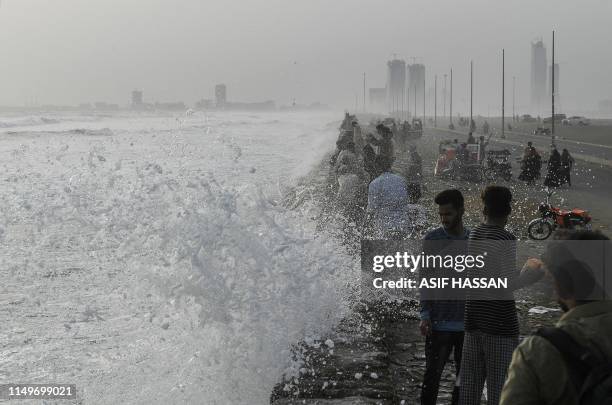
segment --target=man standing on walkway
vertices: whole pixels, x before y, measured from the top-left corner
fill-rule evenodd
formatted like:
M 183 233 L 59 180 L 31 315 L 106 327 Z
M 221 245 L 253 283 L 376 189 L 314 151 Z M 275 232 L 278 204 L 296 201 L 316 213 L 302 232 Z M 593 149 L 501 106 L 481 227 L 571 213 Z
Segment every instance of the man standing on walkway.
M 509 288 L 505 290 L 472 290 L 466 293 L 465 314 L 465 332 L 460 373 L 461 388 L 459 405 L 479 405 L 486 379 L 488 405 L 497 405 L 514 349 L 518 346 L 519 326 L 513 291 L 535 282 L 543 275 L 542 263 L 535 259 L 529 259 L 518 275 L 516 264 L 516 237 L 505 229 L 511 210 L 512 194 L 508 188 L 500 186 L 488 186 L 482 194 L 484 222 L 470 231 L 468 246 L 469 255 L 475 256 L 486 255 L 485 267 L 478 271 L 490 278 L 507 278 Z
M 426 336 L 425 350 L 426 362 L 426 367 L 421 395 L 421 405 L 436 405 L 441 376 L 445 365 L 453 351 L 456 375 L 459 375 L 464 334 L 464 300 L 448 300 L 436 299 L 434 292 L 423 289 L 420 296 L 421 309 L 420 313 L 421 321 L 419 326 L 422 335 Z M 438 254 L 444 240 L 449 242 L 445 245 L 451 245 L 453 241 L 466 241 L 470 232 L 463 226 L 464 200 L 462 193 L 454 188 L 440 192 L 435 198 L 442 226 L 427 233 L 424 238 L 424 245 L 423 249 L 425 254 Z M 459 388 L 456 384 L 452 397 L 452 404 L 457 405 L 459 397 Z M 465 252 L 448 252 L 446 248 L 443 254 L 465 254 Z
M 606 394 L 604 381 L 596 381 L 597 387 L 603 391 L 604 398 L 591 398 L 591 403 L 603 404 L 610 400 L 610 381 L 611 375 L 609 366 L 612 362 L 612 302 L 605 292 L 599 293 L 597 299 L 593 300 L 593 293 L 597 286 L 591 270 L 581 262 L 574 260 L 562 262 L 557 259 L 569 251 L 568 242 L 591 240 L 601 242 L 601 247 L 609 245 L 608 238 L 601 233 L 589 231 L 574 231 L 562 236 L 563 240 L 558 246 L 550 245 L 545 258 L 547 273 L 551 275 L 558 300 L 564 313 L 555 328 L 541 330 L 534 336 L 526 338 L 514 352 L 508 374 L 508 378 L 503 388 L 501 399 L 501 405 L 571 405 L 586 403 L 579 401 L 578 392 L 584 389 L 587 375 L 596 368 L 584 362 L 588 354 L 595 364 L 608 365 L 608 390 Z M 554 343 L 555 335 L 567 343 L 558 349 Z M 590 390 L 586 389 L 584 394 L 590 394 Z M 548 339 L 553 334 L 553 340 Z

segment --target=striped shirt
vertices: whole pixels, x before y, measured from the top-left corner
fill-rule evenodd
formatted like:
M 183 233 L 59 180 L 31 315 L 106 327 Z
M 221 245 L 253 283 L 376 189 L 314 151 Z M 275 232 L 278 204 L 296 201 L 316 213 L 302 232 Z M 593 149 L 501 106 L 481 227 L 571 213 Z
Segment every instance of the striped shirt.
M 514 298 L 512 291 L 493 290 L 470 290 L 467 294 L 465 308 L 465 330 L 470 332 L 479 331 L 492 335 L 513 336 L 520 334 L 517 314 Z M 482 270 L 487 278 L 507 277 L 510 286 L 518 275 L 518 270 L 516 264 L 516 237 L 502 227 L 494 225 L 480 224 L 469 233 L 468 250 L 470 255 L 479 255 L 486 252 L 485 266 Z

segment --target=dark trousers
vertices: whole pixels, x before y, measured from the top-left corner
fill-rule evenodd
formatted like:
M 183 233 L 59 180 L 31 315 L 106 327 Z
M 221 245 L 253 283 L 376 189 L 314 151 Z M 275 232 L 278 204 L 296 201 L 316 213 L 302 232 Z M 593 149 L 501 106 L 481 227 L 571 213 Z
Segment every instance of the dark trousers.
M 426 362 L 426 367 L 421 395 L 421 405 L 436 405 L 441 376 L 445 365 L 449 358 L 452 350 L 454 355 L 456 376 L 459 376 L 464 335 L 464 332 L 446 332 L 433 330 L 430 335 L 426 338 L 425 350 Z M 453 389 L 452 404 L 457 404 L 459 391 L 457 386 Z

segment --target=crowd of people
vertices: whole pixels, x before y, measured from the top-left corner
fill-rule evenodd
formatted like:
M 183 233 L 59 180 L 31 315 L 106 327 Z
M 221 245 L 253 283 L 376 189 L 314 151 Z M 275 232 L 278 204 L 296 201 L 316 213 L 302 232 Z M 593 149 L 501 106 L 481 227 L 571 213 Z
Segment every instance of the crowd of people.
M 594 295 L 599 299 L 584 299 L 598 287 L 594 276 L 586 266 L 569 268 L 557 259 L 564 248 L 554 244 L 544 256 L 544 260 L 529 258 L 520 271 L 516 266 L 516 237 L 505 228 L 512 210 L 512 193 L 507 187 L 489 186 L 482 192 L 483 222 L 470 230 L 463 225 L 464 199 L 459 189 L 444 190 L 435 197 L 442 226 L 427 233 L 424 238 L 424 251 L 432 254 L 432 246 L 441 246 L 427 242 L 445 240 L 466 240 L 465 249 L 467 254 L 503 249 L 490 256 L 494 259 L 486 265 L 487 274 L 497 277 L 509 277 L 510 289 L 503 294 L 470 291 L 461 299 L 451 300 L 437 299 L 431 291 L 421 291 L 420 331 L 426 338 L 426 365 L 421 394 L 421 405 L 436 404 L 442 372 L 452 352 L 457 376 L 451 404 L 480 405 L 486 381 L 487 404 L 579 404 L 579 398 L 609 398 L 611 391 L 595 392 L 587 377 L 599 367 L 607 367 L 607 374 L 600 375 L 598 384 L 612 379 L 609 363 L 612 358 L 612 302 L 603 290 Z M 561 307 L 564 313 L 556 327 L 543 330 L 519 343 L 519 324 L 513 292 L 539 281 L 546 274 L 551 278 Z M 609 240 L 604 234 L 591 231 L 573 231 L 557 235 L 557 239 L 570 240 Z M 569 362 L 558 345 L 564 338 L 567 342 L 566 349 L 579 354 L 592 356 L 590 366 Z
M 568 150 L 564 148 L 561 154 L 557 150 L 556 146 L 552 146 L 550 156 L 547 163 L 547 172 L 543 184 L 547 187 L 559 187 L 565 184 L 571 185 L 571 173 L 574 164 L 574 160 Z M 532 142 L 528 142 L 523 155 L 522 161 L 521 172 L 518 179 L 524 181 L 532 185 L 541 177 L 542 159 L 539 153 Z
M 423 378 L 421 394 L 421 405 L 436 405 L 443 369 L 453 353 L 456 377 L 451 404 L 479 405 L 486 387 L 487 404 L 577 404 L 584 398 L 603 398 L 612 393 L 612 333 L 612 304 L 604 290 L 597 300 L 584 299 L 585 291 L 596 288 L 597 284 L 592 274 L 583 267 L 570 268 L 553 260 L 559 255 L 552 248 L 540 259 L 530 258 L 521 267 L 517 267 L 517 237 L 505 228 L 512 213 L 512 193 L 507 187 L 487 186 L 481 194 L 482 222 L 470 230 L 463 224 L 464 198 L 458 189 L 444 190 L 436 195 L 434 201 L 438 208 L 440 226 L 426 233 L 423 238 L 423 252 L 436 254 L 441 242 L 466 241 L 454 248 L 466 250 L 450 253 L 475 255 L 488 251 L 491 258 L 486 265 L 486 272 L 491 278 L 503 277 L 510 281 L 508 290 L 496 292 L 469 290 L 457 299 L 439 299 L 432 290 L 420 290 L 420 332 L 425 338 L 426 369 Z M 409 169 L 405 176 L 391 171 L 395 156 L 395 146 L 392 129 L 380 124 L 376 126 L 376 135 L 362 132 L 355 119 L 346 115 L 332 160 L 339 185 L 337 194 L 349 216 L 365 215 L 376 239 L 399 239 L 422 234 L 426 225 L 424 208 L 418 204 L 421 194 L 422 160 L 413 145 L 409 147 Z M 556 327 L 543 330 L 519 342 L 519 324 L 514 292 L 539 281 L 546 275 L 551 280 L 564 313 Z M 548 186 L 571 184 L 570 176 L 573 160 L 567 149 L 561 154 L 553 147 L 548 163 L 548 172 L 544 184 Z M 521 180 L 533 182 L 540 176 L 541 157 L 530 141 L 524 153 Z M 604 234 L 591 231 L 570 231 L 557 235 L 558 240 L 609 240 Z M 600 370 L 597 378 L 610 384 L 609 391 L 595 391 L 592 386 L 587 387 L 594 367 Z M 575 357 L 588 357 L 590 362 L 575 360 L 573 364 L 564 351 L 575 353 Z M 479 144 L 483 150 L 489 142 L 480 137 Z
M 421 196 L 422 160 L 415 147 L 400 139 L 396 145 L 393 128 L 380 123 L 375 126 L 376 134 L 363 131 L 355 117 L 347 114 L 340 128 L 340 134 L 336 143 L 336 150 L 332 156 L 330 162 L 337 180 L 336 197 L 345 217 L 356 223 L 363 224 L 368 233 L 373 237 L 382 239 L 389 238 L 402 238 L 420 231 L 425 223 L 425 210 L 418 203 Z M 408 159 L 407 172 L 400 174 L 393 173 L 391 169 L 395 161 L 397 147 L 405 148 Z M 408 217 L 418 219 L 409 221 L 401 220 Z

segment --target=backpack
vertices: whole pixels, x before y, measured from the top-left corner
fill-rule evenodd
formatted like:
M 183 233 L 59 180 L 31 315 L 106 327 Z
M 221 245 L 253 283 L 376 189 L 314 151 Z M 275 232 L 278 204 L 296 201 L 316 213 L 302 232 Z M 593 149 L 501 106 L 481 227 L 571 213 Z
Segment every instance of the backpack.
M 612 360 L 604 358 L 590 349 L 579 345 L 571 335 L 562 329 L 554 327 L 540 328 L 536 333 L 536 335 L 544 338 L 550 342 L 562 355 L 566 363 L 570 379 L 575 388 L 579 405 L 612 405 Z

